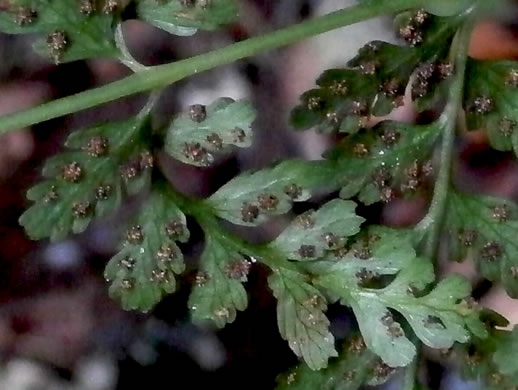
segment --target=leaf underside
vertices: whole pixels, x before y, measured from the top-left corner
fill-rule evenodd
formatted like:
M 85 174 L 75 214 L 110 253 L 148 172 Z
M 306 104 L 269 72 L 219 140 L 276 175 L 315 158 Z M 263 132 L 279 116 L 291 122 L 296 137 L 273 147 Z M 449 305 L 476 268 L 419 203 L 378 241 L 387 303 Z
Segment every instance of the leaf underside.
M 200 167 L 210 166 L 214 161 L 214 154 L 228 152 L 230 145 L 243 148 L 251 146 L 252 130 L 251 125 L 255 118 L 255 112 L 248 102 L 242 101 L 235 101 L 229 98 L 221 98 L 207 107 L 199 105 L 191 106 L 189 112 L 181 114 L 173 120 L 168 129 L 165 144 L 165 151 L 178 160 L 188 164 Z
M 467 84 L 464 101 L 464 107 L 467 117 L 467 126 L 469 130 L 475 130 L 484 129 L 487 133 L 491 146 L 497 150 L 504 151 L 513 151 L 518 155 L 518 132 L 515 131 L 518 124 L 518 61 L 485 61 L 469 60 L 466 74 Z
M 105 272 L 105 277 L 111 284 L 109 290 L 110 295 L 121 302 L 122 307 L 127 310 L 138 310 L 146 312 L 153 308 L 165 295 L 174 292 L 176 288 L 175 274 L 181 274 L 185 269 L 182 253 L 176 244 L 176 241 L 184 242 L 188 240 L 189 236 L 184 215 L 169 196 L 167 186 L 154 185 L 151 193 L 133 218 L 127 230 L 120 250 L 108 263 Z
M 98 57 L 119 57 L 120 53 L 115 42 L 114 33 L 116 25 L 123 22 L 124 10 L 129 4 L 134 2 L 137 18 L 176 35 L 193 35 L 198 29 L 212 30 L 232 22 L 237 18 L 237 5 L 235 0 L 214 0 L 206 2 L 196 1 L 192 4 L 178 0 L 134 0 L 77 0 L 71 5 L 72 0 L 19 0 L 3 3 L 0 12 L 0 32 L 12 34 L 27 34 L 34 33 L 45 36 L 37 40 L 34 46 L 36 51 L 58 63 Z
M 277 306 L 277 316 L 280 333 L 283 338 L 288 341 L 290 347 L 297 356 L 301 357 L 312 370 L 316 370 L 327 367 L 328 358 L 338 356 L 334 346 L 334 337 L 329 330 L 329 321 L 324 313 L 327 307 L 326 300 L 319 290 L 309 284 L 305 276 L 297 272 L 284 270 L 273 275 L 269 279 L 269 285 L 278 301 Z
M 516 239 L 518 235 L 518 207 L 514 202 L 500 198 L 462 193 L 458 191 L 450 191 L 446 226 L 450 239 L 449 244 L 454 260 L 463 260 L 471 257 L 476 263 L 482 275 L 489 280 L 502 283 L 508 294 L 514 298 L 518 297 L 518 243 Z
M 369 121 L 372 116 L 382 117 L 403 104 L 403 97 L 411 76 L 426 64 L 433 70 L 420 85 L 414 85 L 413 98 L 417 100 L 430 92 L 428 87 L 434 85 L 431 80 L 443 81 L 448 79 L 451 74 L 451 65 L 441 62 L 447 58 L 447 49 L 459 23 L 458 18 L 440 18 L 425 14 L 423 20 L 419 19 L 416 12 L 409 12 L 400 15 L 396 21 L 398 28 L 413 21 L 416 29 L 423 30 L 420 43 L 413 46 L 400 46 L 379 41 L 370 42 L 348 64 L 348 68 L 327 70 L 317 81 L 318 88 L 304 93 L 301 98 L 302 104 L 294 109 L 291 116 L 291 123 L 298 129 L 316 128 L 320 132 L 334 132 L 354 133 L 363 128 L 369 126 Z
M 383 365 L 375 355 L 366 348 L 361 337 L 357 336 L 351 336 L 341 349 L 340 357 L 332 360 L 327 368 L 317 371 L 313 370 L 303 363 L 279 377 L 278 380 L 277 390 L 311 390 L 315 389 L 352 390 L 356 390 L 368 382 L 375 381 L 377 384 L 387 380 L 394 371 Z
M 287 160 L 272 167 L 253 172 L 246 172 L 236 177 L 224 185 L 205 202 L 212 207 L 217 215 L 235 224 L 249 226 L 256 226 L 268 220 L 273 216 L 285 214 L 291 209 L 294 202 L 304 202 L 320 191 L 333 190 L 339 185 L 339 179 L 337 173 L 337 163 L 326 161 Z
M 76 6 L 71 6 L 70 0 L 28 0 L 18 2 L 12 5 L 6 10 L 0 12 L 0 31 L 12 34 L 19 34 L 32 33 L 43 34 L 47 36 L 36 41 L 35 49 L 43 55 L 52 59 L 56 62 L 65 62 L 94 57 L 115 57 L 119 54 L 114 41 L 113 27 L 117 16 L 113 13 L 95 12 L 90 14 L 82 13 L 79 0 Z
M 218 0 L 210 2 L 210 6 L 203 7 L 199 5 L 186 6 L 182 5 L 180 1 L 176 0 L 165 1 L 161 2 L 156 0 L 141 0 L 137 2 L 137 14 L 139 18 L 151 24 L 172 34 L 183 36 L 188 36 L 194 34 L 198 29 L 207 30 L 213 30 L 233 22 L 237 16 L 237 5 L 235 0 Z
M 67 147 L 74 150 L 61 153 L 47 160 L 43 169 L 44 180 L 29 190 L 27 194 L 27 198 L 35 202 L 20 218 L 20 223 L 24 226 L 27 233 L 32 239 L 49 238 L 53 241 L 62 239 L 71 233 L 81 233 L 86 229 L 91 221 L 107 216 L 119 208 L 125 195 L 131 195 L 141 191 L 150 180 L 150 171 L 152 160 L 147 122 L 143 120 L 135 118 L 119 122 L 108 123 L 72 133 L 66 143 Z
M 418 112 L 436 109 L 444 102 L 454 70 L 449 60 L 450 43 L 463 18 L 455 17 L 442 18 L 419 11 L 401 13 L 395 20 L 399 33 L 412 45 L 401 46 L 380 42 L 369 43 L 342 69 L 329 69 L 317 80 L 317 87 L 302 95 L 301 104 L 292 111 L 291 122 L 297 128 L 340 134 L 340 142 L 320 161 L 288 161 L 234 178 L 200 204 L 216 216 L 238 225 L 255 226 L 290 211 L 295 202 L 304 202 L 321 192 L 340 190 L 340 198 L 297 216 L 276 239 L 263 246 L 265 254 L 285 267 L 273 267 L 268 283 L 276 299 L 279 333 L 303 363 L 280 379 L 278 388 L 312 389 L 323 388 L 350 390 L 382 383 L 398 368 L 412 363 L 417 350 L 409 335 L 411 331 L 428 348 L 449 349 L 456 343 L 472 343 L 458 349 L 468 355 L 468 375 L 474 364 L 491 389 L 506 389 L 518 383 L 518 368 L 511 355 L 518 345 L 516 333 L 490 330 L 489 342 L 480 342 L 489 332 L 479 318 L 480 310 L 469 305 L 470 282 L 455 274 L 436 283 L 432 261 L 417 256 L 408 231 L 378 227 L 360 228 L 365 219 L 355 214 L 356 203 L 347 199 L 355 197 L 366 205 L 417 192 L 432 174 L 431 157 L 443 130 L 443 119 L 427 125 L 412 125 L 388 121 L 373 125 L 375 117 L 384 117 L 402 105 L 408 87 Z M 110 284 L 109 292 L 125 309 L 149 311 L 177 288 L 177 276 L 185 271 L 184 257 L 178 245 L 190 239 L 181 201 L 154 166 L 149 119 L 135 118 L 127 121 L 101 125 L 71 135 L 67 142 L 68 151 L 48 160 L 43 171 L 44 181 L 28 191 L 28 198 L 36 202 L 19 219 L 31 238 L 57 240 L 85 230 L 90 222 L 116 212 L 128 195 L 142 194 L 141 205 L 131 216 L 118 251 L 106 267 L 105 275 Z M 104 1 L 81 1 L 74 9 L 66 0 L 33 0 L 0 12 L 0 31 L 16 34 L 34 33 L 48 36 L 34 44 L 37 50 L 59 63 L 92 57 L 119 57 L 113 36 L 127 2 L 106 13 Z M 518 253 L 516 244 L 518 206 L 506 200 L 449 192 L 446 229 L 452 238 L 451 250 L 457 259 L 472 255 L 485 278 L 502 282 L 510 296 L 518 297 Z M 252 123 L 257 115 L 249 103 L 222 97 L 209 106 L 195 105 L 172 120 L 165 132 L 164 151 L 179 161 L 198 167 L 210 167 L 218 156 L 252 145 Z M 249 250 L 213 226 L 205 232 L 205 246 L 188 304 L 195 323 L 210 323 L 220 328 L 235 320 L 238 312 L 245 310 L 249 302 L 245 285 L 251 266 Z M 487 128 L 490 144 L 497 150 L 518 152 L 516 94 L 518 90 L 518 67 L 514 61 L 469 61 L 464 100 L 468 129 Z M 237 6 L 234 0 L 194 1 L 135 0 L 136 17 L 175 35 L 192 35 L 199 29 L 211 30 L 234 21 Z M 326 312 L 329 304 L 338 302 L 352 308 L 362 336 L 348 341 L 339 356 Z M 452 10 L 441 5 L 436 13 L 450 15 Z M 473 359 L 473 349 L 484 358 Z M 91 13 L 82 7 L 93 4 Z
M 367 347 L 391 367 L 407 366 L 416 354 L 414 344 L 406 337 L 405 332 L 392 311 L 403 316 L 419 339 L 427 346 L 439 349 L 451 347 L 454 342 L 466 342 L 469 338 L 468 325 L 460 309 L 459 302 L 470 295 L 470 286 L 467 280 L 459 276 L 451 276 L 444 279 L 434 288 L 424 293 L 425 289 L 434 279 L 433 267 L 430 261 L 417 257 L 407 233 L 376 228 L 371 230 L 368 236 L 352 247 L 350 251 L 340 251 L 330 254 L 328 258 L 311 265 L 311 271 L 318 275 L 314 283 L 341 299 L 342 303 L 352 307 Z M 392 275 L 393 279 L 387 285 L 375 288 L 368 285 L 372 280 Z
M 467 345 L 458 345 L 454 351 L 458 359 L 463 377 L 473 380 L 477 380 L 485 384 L 484 389 L 491 390 L 503 390 L 512 389 L 518 386 L 518 368 L 517 361 L 515 357 L 518 346 L 518 331 L 516 327 L 511 330 L 505 330 L 491 329 L 489 338 L 483 340 L 475 338 Z M 496 326 L 505 326 L 506 324 L 502 322 Z
M 386 121 L 373 128 L 346 137 L 332 150 L 328 153 L 328 157 L 339 165 L 341 174 L 342 188 L 340 195 L 343 198 L 350 198 L 357 195 L 361 202 L 368 205 L 380 201 L 388 202 L 399 195 L 412 195 L 419 191 L 433 173 L 433 168 L 431 160 L 435 145 L 442 132 L 442 126 L 437 122 L 423 126 L 404 124 L 390 121 Z
M 246 282 L 251 263 L 238 252 L 228 247 L 220 237 L 206 237 L 205 248 L 200 260 L 201 266 L 197 276 L 195 285 L 189 299 L 189 307 L 194 321 L 199 323 L 210 321 L 220 328 L 235 320 L 237 312 L 245 310 L 248 303 L 248 296 L 242 283 Z

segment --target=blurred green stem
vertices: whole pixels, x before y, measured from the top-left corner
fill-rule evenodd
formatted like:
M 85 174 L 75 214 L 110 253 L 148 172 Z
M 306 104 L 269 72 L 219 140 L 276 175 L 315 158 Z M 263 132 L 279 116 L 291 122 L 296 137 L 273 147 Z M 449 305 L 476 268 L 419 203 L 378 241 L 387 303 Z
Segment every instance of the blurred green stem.
M 128 77 L 110 84 L 52 101 L 24 111 L 17 112 L 0 117 L 0 134 L 4 133 L 82 110 L 127 96 L 164 87 L 192 75 L 245 58 L 250 57 L 262 52 L 286 46 L 325 32 L 383 15 L 421 6 L 426 0 L 377 0 L 364 2 L 359 5 L 351 7 L 264 35 L 233 44 L 227 47 L 170 64 L 146 68 Z
M 455 75 L 453 81 L 450 86 L 448 101 L 444 111 L 439 119 L 438 125 L 443 129 L 442 138 L 442 144 L 440 154 L 440 166 L 438 176 L 435 184 L 434 193 L 428 213 L 417 226 L 416 229 L 427 234 L 427 238 L 423 254 L 428 257 L 432 258 L 436 255 L 440 232 L 447 204 L 451 175 L 452 163 L 452 159 L 454 148 L 456 128 L 459 114 L 461 111 L 464 92 L 465 73 L 467 61 L 467 54 L 473 25 L 472 21 L 467 21 L 457 35 L 452 46 L 452 55 L 455 66 Z
M 451 184 L 451 174 L 457 122 L 462 106 L 462 102 L 464 94 L 465 74 L 470 40 L 474 22 L 468 19 L 457 35 L 453 43 L 451 52 L 455 67 L 455 75 L 449 91 L 448 102 L 439 120 L 439 125 L 443 130 L 443 137 L 440 156 L 440 170 L 436 181 L 433 198 L 428 212 L 416 229 L 426 231 L 427 235 L 423 255 L 433 259 L 437 253 L 440 233 L 447 205 L 449 188 Z M 416 385 L 420 346 L 420 341 L 416 340 L 417 353 L 411 364 L 406 368 L 403 380 L 402 390 L 414 390 Z

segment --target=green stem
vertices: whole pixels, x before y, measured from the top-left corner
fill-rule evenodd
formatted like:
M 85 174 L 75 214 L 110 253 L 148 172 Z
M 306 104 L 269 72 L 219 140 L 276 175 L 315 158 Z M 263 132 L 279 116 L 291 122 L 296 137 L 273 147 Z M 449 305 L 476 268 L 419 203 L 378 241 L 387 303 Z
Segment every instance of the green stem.
M 466 22 L 458 34 L 452 48 L 455 57 L 454 61 L 455 65 L 455 75 L 449 91 L 448 103 L 439 120 L 439 125 L 443 130 L 443 135 L 440 156 L 440 169 L 436 182 L 433 196 L 428 213 L 418 225 L 416 230 L 427 233 L 427 239 L 424 254 L 429 257 L 433 258 L 436 254 L 441 227 L 446 208 L 451 174 L 456 128 L 458 115 L 462 108 L 462 102 L 464 91 L 465 74 L 467 61 L 467 54 L 472 28 L 472 22 Z
M 17 112 L 0 117 L 0 134 L 4 133 L 82 110 L 127 96 L 163 87 L 197 73 L 209 70 L 265 51 L 287 46 L 316 35 L 382 15 L 420 6 L 426 2 L 425 0 L 390 0 L 382 1 L 368 2 L 348 8 L 289 27 L 258 37 L 253 38 L 204 54 L 170 64 L 152 67 L 110 84 L 56 100 L 24 111 Z
M 405 372 L 403 378 L 402 386 L 401 390 L 414 390 L 415 388 L 418 370 L 419 362 L 419 356 L 420 352 L 419 349 L 420 344 L 419 340 L 413 340 L 416 345 L 417 349 L 416 355 L 411 363 L 405 368 Z
M 282 268 L 287 269 L 297 270 L 297 267 L 275 251 L 266 244 L 258 244 L 250 243 L 237 235 L 230 232 L 221 225 L 212 208 L 206 205 L 203 201 L 185 196 L 178 192 L 168 185 L 168 193 L 175 203 L 184 213 L 193 217 L 201 227 L 205 234 L 217 237 L 219 241 L 224 242 L 228 247 L 233 248 L 240 253 L 256 259 L 270 268 L 275 272 Z M 161 176 L 164 181 L 166 179 Z
M 269 267 L 272 271 L 277 272 L 281 269 L 285 269 L 298 270 L 297 266 L 287 260 L 273 249 L 269 248 L 267 244 L 257 244 L 251 243 L 223 228 L 218 220 L 214 215 L 214 211 L 210 209 L 198 202 L 195 206 L 186 210 L 186 213 L 194 217 L 200 225 L 205 234 L 209 234 L 216 237 L 221 241 L 238 252 L 253 258 Z
M 121 54 L 119 58 L 120 62 L 136 73 L 147 69 L 148 67 L 140 63 L 133 57 L 128 48 L 125 41 L 122 29 L 122 23 L 120 23 L 116 26 L 114 37 L 116 45 L 119 50 Z
M 468 20 L 458 33 L 451 48 L 454 56 L 455 75 L 449 91 L 448 102 L 439 120 L 439 125 L 443 130 L 443 136 L 440 157 L 440 168 L 435 187 L 431 205 L 427 214 L 417 227 L 418 231 L 427 232 L 427 238 L 424 250 L 424 255 L 431 258 L 435 257 L 438 247 L 440 233 L 448 200 L 448 194 L 450 186 L 451 174 L 457 121 L 462 105 L 469 44 L 474 21 Z M 415 388 L 419 357 L 420 342 L 416 340 L 417 353 L 413 361 L 406 369 L 403 379 L 402 390 L 411 390 Z

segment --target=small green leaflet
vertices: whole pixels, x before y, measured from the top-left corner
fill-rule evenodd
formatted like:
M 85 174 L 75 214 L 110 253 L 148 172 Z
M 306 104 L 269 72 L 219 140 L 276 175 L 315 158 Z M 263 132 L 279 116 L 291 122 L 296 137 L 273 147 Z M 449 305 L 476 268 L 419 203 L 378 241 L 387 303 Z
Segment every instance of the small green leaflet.
M 460 13 L 468 9 L 474 2 L 474 0 L 434 0 L 434 2 L 431 2 L 425 6 L 426 11 L 439 16 L 452 16 Z
M 6 3 L 4 9 L 0 10 L 0 31 L 12 34 L 37 33 L 46 34 L 46 38 L 40 40 L 35 43 L 35 49 L 41 54 L 49 57 L 57 63 L 77 60 L 94 57 L 116 57 L 120 54 L 114 39 L 114 27 L 120 19 L 121 14 L 128 1 L 94 0 L 74 0 L 76 4 L 71 7 L 71 0 L 20 0 Z M 235 0 L 193 0 L 192 3 L 179 0 L 137 0 L 136 11 L 138 18 L 176 35 L 193 35 L 198 29 L 212 30 L 231 22 L 237 17 L 237 5 Z
M 203 167 L 211 165 L 214 161 L 214 153 L 227 151 L 230 144 L 239 147 L 250 147 L 252 132 L 251 126 L 256 114 L 250 104 L 244 101 L 235 101 L 229 98 L 220 98 L 209 106 L 195 105 L 190 107 L 189 112 L 181 114 L 172 122 L 167 131 L 165 151 L 175 158 L 187 164 Z
M 301 96 L 302 104 L 294 109 L 291 115 L 291 124 L 297 129 L 307 129 L 315 127 L 318 132 L 327 133 L 334 131 L 353 133 L 363 127 L 367 126 L 367 119 L 374 109 L 372 105 L 378 93 L 378 80 L 351 69 L 332 69 L 327 71 L 316 81 L 319 88 L 308 91 Z
M 466 76 L 467 80 L 464 105 L 466 111 L 468 129 L 473 130 L 486 129 L 490 143 L 496 150 L 507 151 L 513 150 L 518 155 L 518 134 L 515 130 L 518 124 L 518 61 L 485 61 L 469 60 Z
M 193 35 L 198 29 L 207 30 L 213 30 L 223 25 L 229 24 L 236 19 L 238 14 L 237 5 L 235 0 L 214 0 L 210 1 L 204 0 L 185 1 L 177 0 L 167 0 L 163 1 L 155 0 L 140 0 L 137 4 L 137 14 L 139 18 L 146 21 L 155 26 L 172 34 L 183 36 Z M 182 2 L 188 4 L 182 5 Z
M 518 327 L 515 326 L 511 332 L 502 332 L 501 337 L 502 341 L 499 343 L 498 347 L 493 356 L 493 360 L 499 372 L 507 376 L 512 376 L 518 380 L 518 362 L 516 358 L 516 352 L 518 348 Z
M 268 278 L 269 285 L 278 301 L 277 308 L 277 315 L 279 330 L 282 337 L 288 341 L 290 347 L 296 355 L 304 359 L 309 368 L 316 370 L 327 367 L 328 358 L 338 356 L 334 343 L 334 337 L 329 330 L 329 321 L 324 313 L 327 308 L 327 303 L 326 299 L 317 288 L 313 287 L 307 277 L 296 271 L 282 269 Z
M 168 183 L 155 183 L 152 191 L 128 228 L 121 250 L 111 259 L 106 268 L 105 273 L 106 279 L 111 282 L 109 290 L 111 296 L 120 301 L 124 310 L 138 310 L 146 312 L 153 308 L 165 295 L 174 292 L 176 284 L 174 275 L 182 273 L 185 268 L 183 261 L 183 256 L 175 241 L 186 242 L 189 237 L 184 214 L 180 211 L 168 193 Z
M 450 190 L 446 226 L 450 236 L 450 246 L 455 260 L 463 260 L 467 255 L 471 255 L 477 263 L 482 275 L 492 281 L 501 281 L 508 294 L 514 298 L 518 298 L 518 207 L 514 202 L 494 197 L 465 194 L 458 191 Z
M 516 327 L 511 331 L 491 329 L 489 338 L 482 340 L 475 338 L 468 345 L 458 345 L 455 349 L 455 354 L 459 359 L 461 366 L 461 371 L 464 377 L 474 380 L 478 380 L 485 384 L 484 389 L 491 390 L 503 390 L 514 389 L 518 384 L 518 366 L 516 358 L 516 349 L 518 346 L 518 330 Z M 506 324 L 498 324 L 501 326 Z
M 416 191 L 433 170 L 430 160 L 436 141 L 442 132 L 442 128 L 438 122 L 422 126 L 386 121 L 373 128 L 348 136 L 343 140 L 329 153 L 328 157 L 339 164 L 342 175 L 343 186 L 340 196 L 344 198 L 350 198 L 358 194 L 360 202 L 367 204 L 371 204 L 381 200 L 388 202 L 398 193 L 410 193 Z
M 318 88 L 310 90 L 301 96 L 302 104 L 294 109 L 291 116 L 291 122 L 297 129 L 306 129 L 314 127 L 321 132 L 330 132 L 334 131 L 353 133 L 364 127 L 368 127 L 371 116 L 383 116 L 402 105 L 406 87 L 414 71 L 422 64 L 428 62 L 436 62 L 444 53 L 458 26 L 459 20 L 455 19 L 444 20 L 419 11 L 402 14 L 398 19 L 398 31 L 404 36 L 405 28 L 412 25 L 413 36 L 407 38 L 420 39 L 414 47 L 400 46 L 378 41 L 372 42 L 360 50 L 359 54 L 348 63 L 349 69 L 332 69 L 325 72 L 317 81 Z M 443 72 L 441 77 L 445 79 L 451 75 L 451 68 L 449 72 Z
M 272 167 L 253 172 L 247 172 L 236 177 L 223 186 L 206 201 L 212 207 L 216 215 L 238 225 L 255 226 L 268 220 L 271 216 L 285 214 L 292 208 L 292 202 L 300 202 L 308 200 L 315 192 L 325 190 L 333 191 L 337 188 L 341 175 L 337 169 L 336 163 L 327 161 L 317 161 L 287 160 Z
M 86 229 L 91 220 L 105 216 L 119 208 L 124 193 L 134 194 L 140 191 L 150 180 L 150 171 L 153 164 L 153 157 L 149 150 L 148 128 L 146 119 L 135 118 L 119 122 L 108 123 L 72 133 L 65 145 L 74 150 L 59 154 L 47 160 L 43 170 L 43 176 L 47 179 L 28 190 L 27 198 L 36 202 L 19 218 L 29 237 L 36 240 L 49 237 L 53 241 L 65 238 L 70 232 L 79 233 Z
M 200 260 L 200 271 L 196 278 L 195 286 L 189 298 L 189 307 L 194 321 L 199 323 L 209 321 L 221 328 L 235 320 L 237 312 L 245 310 L 248 303 L 248 296 L 242 283 L 246 282 L 251 263 L 220 237 L 208 235 L 206 238 L 205 248 Z
M 354 235 L 359 232 L 360 226 L 365 220 L 355 214 L 356 203 L 350 201 L 335 199 L 323 205 L 316 211 L 309 211 L 298 216 L 269 246 L 285 257 L 292 260 L 312 260 L 323 257 L 327 251 L 336 250 L 343 247 L 346 243 L 347 238 Z
M 22 0 L 8 6 L 6 11 L 0 11 L 0 31 L 12 34 L 37 33 L 46 34 L 46 38 L 39 40 L 34 44 L 37 51 L 57 62 L 65 62 L 94 57 L 115 57 L 119 54 L 114 41 L 114 34 L 113 29 L 116 17 L 113 13 L 102 11 L 102 7 L 84 8 L 84 4 L 90 4 L 91 0 L 76 1 L 77 6 L 71 6 L 71 0 Z
M 345 137 L 328 155 L 329 161 L 287 161 L 270 168 L 251 173 L 242 174 L 223 186 L 207 200 L 218 216 L 238 225 L 254 226 L 264 222 L 274 215 L 283 214 L 290 210 L 293 201 L 305 201 L 318 191 L 331 191 L 342 186 L 341 198 L 350 198 L 358 194 L 361 201 L 366 204 L 371 204 L 381 200 L 389 201 L 399 192 L 408 193 L 416 191 L 419 187 L 433 172 L 430 160 L 435 144 L 442 131 L 439 122 L 424 126 L 419 126 L 386 121 L 373 128 Z
M 458 302 L 470 295 L 470 283 L 460 276 L 451 276 L 443 280 L 433 289 L 429 293 L 416 295 L 416 291 L 423 291 L 434 279 L 433 265 L 428 260 L 417 258 L 408 234 L 381 228 L 372 230 L 367 238 L 362 240 L 359 247 L 353 247 L 349 252 L 341 251 L 329 254 L 329 258 L 310 267 L 312 273 L 319 275 L 314 278 L 314 284 L 340 298 L 343 303 L 352 307 L 367 347 L 379 356 L 390 367 L 407 366 L 413 359 L 416 353 L 414 344 L 406 337 L 403 329 L 388 309 L 395 310 L 405 318 L 418 338 L 427 346 L 439 349 L 451 347 L 455 342 L 465 342 L 469 340 L 469 333 L 466 329 L 466 309 Z M 393 281 L 383 288 L 365 287 L 372 279 L 387 275 L 395 275 Z
M 357 390 L 362 386 L 372 377 L 377 374 L 381 374 L 384 371 L 378 358 L 365 347 L 361 336 L 352 336 L 344 345 L 341 351 L 339 358 L 331 360 L 328 367 L 317 371 L 310 368 L 304 363 L 302 363 L 279 378 L 276 390 L 313 390 L 317 389 L 340 390 Z
M 337 355 L 334 345 L 334 338 L 329 329 L 329 322 L 324 313 L 327 307 L 327 300 L 318 289 L 311 285 L 306 275 L 293 270 L 281 269 L 269 278 L 269 284 L 275 296 L 278 300 L 277 311 L 279 329 L 282 337 L 287 340 L 291 348 L 297 356 L 302 357 L 308 366 L 312 369 L 320 369 L 326 367 L 329 358 Z M 336 199 L 323 205 L 319 210 L 302 214 L 295 219 L 276 240 L 269 244 L 270 248 L 288 259 L 309 260 L 321 257 L 329 250 L 338 250 L 346 244 L 347 237 L 355 234 L 359 231 L 363 218 L 356 216 L 354 211 L 356 206 L 355 202 Z
M 406 80 L 386 93 L 379 91 L 380 80 L 370 72 L 366 74 L 354 69 L 330 69 L 323 73 L 317 81 L 319 88 L 308 91 L 301 96 L 302 104 L 294 109 L 291 116 L 291 123 L 297 129 L 306 129 L 314 127 L 320 132 L 327 133 L 335 131 L 347 133 L 353 133 L 366 126 L 371 115 L 385 115 L 401 104 Z M 363 53 L 369 52 L 374 53 L 382 49 L 393 52 L 412 50 L 407 48 L 396 46 L 381 42 L 374 42 L 362 49 Z M 407 57 L 400 53 L 390 53 L 396 58 Z M 408 79 L 408 73 L 404 76 Z M 387 88 L 393 88 L 387 84 Z M 369 64 L 373 61 L 365 63 Z

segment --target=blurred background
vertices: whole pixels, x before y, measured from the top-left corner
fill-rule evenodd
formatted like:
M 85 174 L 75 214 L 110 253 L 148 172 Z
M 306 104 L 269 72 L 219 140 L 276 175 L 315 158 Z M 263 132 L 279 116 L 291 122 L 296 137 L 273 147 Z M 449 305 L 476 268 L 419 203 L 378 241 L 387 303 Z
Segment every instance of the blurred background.
M 190 324 L 186 304 L 189 288 L 187 283 L 147 315 L 122 311 L 108 296 L 102 274 L 104 266 L 116 249 L 118 226 L 131 209 L 93 226 L 84 234 L 56 243 L 28 241 L 17 221 L 28 204 L 24 196 L 26 190 L 37 180 L 43 160 L 61 150 L 62 142 L 70 132 L 103 120 L 123 119 L 139 111 L 147 96 L 136 96 L 10 133 L 0 138 L 0 390 L 110 390 L 134 388 L 183 388 L 274 389 L 276 375 L 298 362 L 277 332 L 274 300 L 265 287 L 267 270 L 255 263 L 249 279 L 250 305 L 246 312 L 240 313 L 236 322 L 219 331 Z M 281 158 L 300 157 L 316 160 L 333 140 L 312 132 L 296 133 L 290 131 L 286 118 L 303 91 L 312 87 L 317 76 L 326 68 L 342 66 L 367 42 L 375 39 L 395 41 L 390 18 L 382 18 L 332 32 L 285 49 L 271 52 L 190 78 L 167 89 L 156 110 L 156 125 L 163 125 L 176 113 L 194 103 L 206 104 L 221 96 L 250 99 L 259 112 L 255 127 L 254 147 L 221 160 L 212 168 L 203 170 L 183 165 L 163 157 L 161 163 L 171 180 L 184 191 L 199 195 L 208 195 L 240 171 L 259 167 Z M 220 47 L 352 4 L 353 0 L 240 0 L 241 14 L 239 22 L 222 31 L 180 39 L 137 21 L 125 22 L 124 31 L 130 50 L 139 61 L 147 65 L 162 64 Z M 112 61 L 96 60 L 55 66 L 31 51 L 32 37 L 0 35 L 0 115 L 113 81 L 130 74 L 125 67 Z M 476 186 L 487 192 L 518 199 L 518 168 L 511 155 L 490 151 L 483 132 L 472 132 L 459 141 L 460 159 L 456 166 L 465 186 Z M 471 55 L 481 58 L 518 58 L 518 15 L 509 15 L 507 21 L 482 23 L 474 32 Z M 387 207 L 373 206 L 368 213 L 391 225 L 407 225 L 418 221 L 426 206 L 425 200 L 397 200 Z M 474 280 L 485 303 L 518 322 L 518 306 L 496 287 Z M 430 384 L 432 388 L 457 389 L 477 389 L 476 384 L 463 382 L 453 374 L 430 362 L 430 372 L 445 373 L 442 379 Z M 344 338 L 351 326 L 347 309 L 331 307 L 329 314 L 337 338 Z M 267 239 L 277 233 L 284 222 L 280 220 L 259 230 L 242 232 L 253 240 Z M 193 242 L 186 250 L 187 261 L 194 265 L 202 246 L 202 234 L 192 225 Z M 445 272 L 458 271 L 475 278 L 470 262 L 443 267 Z M 416 119 L 410 104 L 392 115 L 402 120 Z

